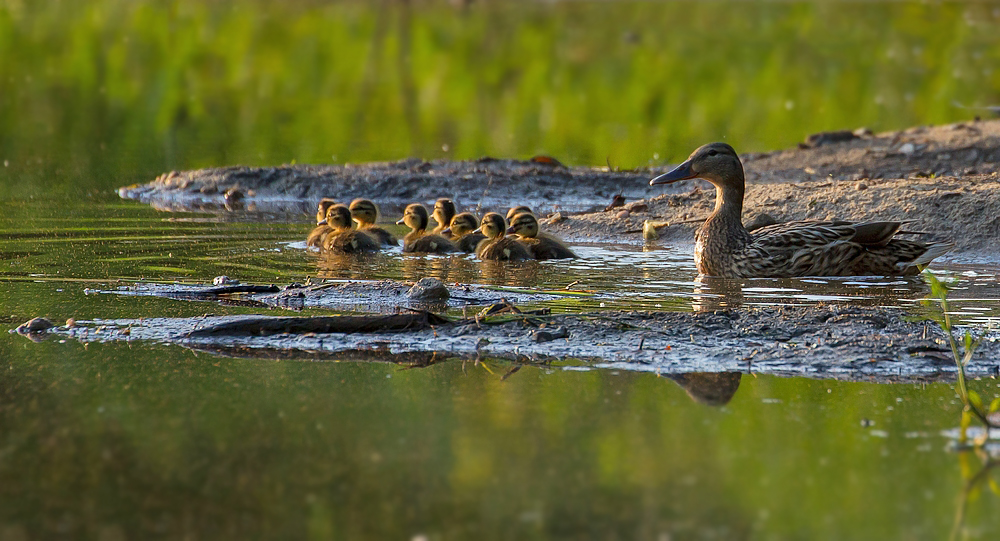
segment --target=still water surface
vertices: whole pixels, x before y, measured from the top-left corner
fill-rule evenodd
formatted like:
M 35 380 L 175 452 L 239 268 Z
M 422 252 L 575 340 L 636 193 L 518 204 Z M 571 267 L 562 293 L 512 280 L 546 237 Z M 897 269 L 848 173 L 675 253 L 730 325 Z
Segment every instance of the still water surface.
M 428 367 L 410 368 L 383 363 L 235 360 L 149 343 L 83 344 L 51 340 L 38 344 L 4 332 L 0 337 L 4 365 L 0 371 L 0 535 L 17 539 L 63 535 L 108 538 L 158 536 L 241 537 L 247 535 L 329 538 L 469 538 L 566 538 L 946 538 L 962 505 L 972 538 L 987 538 L 1000 527 L 993 494 L 964 503 L 963 479 L 977 473 L 978 459 L 950 452 L 942 431 L 957 426 L 960 408 L 949 385 L 893 385 L 745 376 L 731 402 L 721 407 L 697 403 L 667 377 L 566 365 L 528 366 L 503 380 L 511 365 L 489 360 L 479 365 L 446 359 Z M 310 277 L 414 279 L 430 273 L 452 281 L 551 289 L 571 284 L 599 295 L 550 304 L 554 310 L 593 310 L 630 307 L 690 310 L 715 295 L 696 282 L 689 246 L 574 245 L 580 260 L 511 266 L 491 275 L 467 257 L 407 257 L 390 253 L 363 264 L 338 265 L 301 247 L 310 217 L 166 213 L 107 197 L 10 202 L 0 221 L 0 312 L 10 327 L 39 314 L 54 320 L 243 313 L 260 309 L 157 298 L 85 294 L 87 288 L 113 289 L 119 280 L 207 282 L 221 273 L 250 282 L 285 283 Z M 928 293 L 921 279 L 751 281 L 741 285 L 744 304 L 833 302 L 913 306 Z M 941 273 L 957 281 L 958 311 L 987 322 L 998 306 L 994 266 L 945 267 Z M 999 391 L 995 380 L 974 383 L 989 396 Z

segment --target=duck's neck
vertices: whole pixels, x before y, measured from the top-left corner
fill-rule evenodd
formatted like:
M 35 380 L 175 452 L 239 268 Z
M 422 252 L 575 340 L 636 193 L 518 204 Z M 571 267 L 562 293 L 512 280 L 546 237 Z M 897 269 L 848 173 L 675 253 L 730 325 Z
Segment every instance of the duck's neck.
M 742 225 L 742 211 L 745 188 L 741 178 L 739 183 L 730 183 L 725 186 L 716 186 L 716 199 L 714 211 L 709 217 L 701 228 L 699 242 L 711 244 L 713 250 L 719 254 L 732 252 L 740 250 L 751 240 L 751 236 Z

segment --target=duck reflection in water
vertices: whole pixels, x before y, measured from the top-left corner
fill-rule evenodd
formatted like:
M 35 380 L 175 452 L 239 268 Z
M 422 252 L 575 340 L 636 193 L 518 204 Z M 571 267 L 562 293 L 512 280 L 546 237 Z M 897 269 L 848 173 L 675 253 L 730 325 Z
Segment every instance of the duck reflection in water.
M 695 280 L 692 303 L 693 310 L 697 312 L 710 312 L 720 310 L 740 309 L 745 301 L 743 292 L 744 280 L 740 279 L 724 278 L 700 275 Z
M 694 372 L 684 374 L 666 375 L 665 377 L 672 380 L 685 390 L 690 398 L 700 404 L 711 406 L 722 406 L 728 403 L 738 390 L 742 376 L 741 372 L 703 373 Z
M 541 265 L 533 260 L 515 262 L 494 260 L 483 260 L 479 262 L 482 279 L 485 283 L 492 285 L 505 286 L 530 287 L 538 285 L 539 281 L 538 275 Z

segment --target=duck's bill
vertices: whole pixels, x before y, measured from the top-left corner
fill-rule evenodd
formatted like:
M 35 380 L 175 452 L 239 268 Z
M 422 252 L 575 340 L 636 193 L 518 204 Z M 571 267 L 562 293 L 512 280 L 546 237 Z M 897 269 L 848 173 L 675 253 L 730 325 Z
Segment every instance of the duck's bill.
M 691 164 L 690 160 L 684 162 L 668 172 L 658 176 L 650 180 L 649 183 L 651 186 L 656 185 L 667 184 L 687 179 L 695 178 L 696 174 L 691 170 Z
M 394 222 L 398 225 L 404 225 L 405 223 L 404 219 L 401 219 L 396 222 Z
M 512 226 L 506 230 L 506 234 L 514 234 L 516 231 L 514 227 Z
M 324 219 L 318 222 L 317 221 L 317 226 L 323 225 L 327 225 L 327 223 L 328 223 L 326 219 Z
M 450 227 L 448 227 L 441 231 L 442 234 L 447 235 L 452 233 L 452 231 Z
M 477 233 L 482 234 L 482 228 L 480 227 L 473 231 L 472 233 Z

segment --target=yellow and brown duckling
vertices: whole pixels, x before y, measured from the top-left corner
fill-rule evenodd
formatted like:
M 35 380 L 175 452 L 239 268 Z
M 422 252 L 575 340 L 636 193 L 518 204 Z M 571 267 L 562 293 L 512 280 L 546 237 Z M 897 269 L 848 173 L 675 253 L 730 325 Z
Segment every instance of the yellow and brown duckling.
M 515 216 L 522 213 L 534 214 L 530 207 L 523 205 L 518 205 L 520 206 L 511 207 L 508 211 L 506 215 L 506 221 L 511 224 Z
M 426 232 L 429 222 L 429 217 L 426 209 L 423 205 L 416 203 L 407 206 L 402 217 L 396 224 L 405 224 L 413 230 L 403 238 L 403 252 L 414 252 L 445 253 L 455 251 L 455 246 L 446 238 L 440 235 Z
M 524 244 L 533 258 L 541 260 L 552 259 L 577 258 L 575 254 L 558 239 L 549 235 L 540 234 L 538 221 L 533 214 L 523 212 L 514 216 L 506 233 L 517 235 L 517 240 Z
M 526 260 L 532 258 L 526 247 L 516 240 L 505 236 L 507 226 L 503 217 L 499 214 L 490 212 L 486 214 L 482 219 L 480 227 L 477 231 L 481 233 L 487 237 L 479 245 L 476 253 L 480 259 L 489 260 Z
M 435 203 L 431 217 L 437 222 L 437 226 L 430 233 L 437 234 L 444 236 L 445 238 L 452 239 L 451 233 L 445 233 L 445 230 L 449 228 L 451 221 L 457 212 L 456 205 L 451 199 L 445 198 L 440 198 Z
M 442 233 L 450 233 L 452 236 L 451 240 L 458 250 L 468 253 L 475 253 L 480 242 L 486 239 L 485 235 L 474 231 L 479 227 L 479 223 L 473 214 L 465 212 L 454 216 L 449 227 Z
M 328 209 L 337 203 L 333 199 L 327 198 L 323 198 L 319 203 L 316 217 L 317 225 L 311 232 L 307 238 L 307 246 L 319 248 L 323 248 L 324 242 L 328 234 L 332 229 L 325 221 Z
M 321 223 L 329 226 L 331 230 L 326 236 L 323 246 L 328 252 L 349 254 L 354 253 L 368 253 L 380 251 L 380 243 L 372 237 L 360 231 L 354 230 L 351 213 L 348 207 L 344 205 L 334 205 L 329 207 L 325 218 Z
M 710 143 L 695 150 L 687 160 L 672 170 L 651 180 L 650 185 L 665 184 L 692 178 L 700 178 L 710 182 L 716 187 L 716 202 L 714 211 L 696 233 L 695 260 L 698 271 L 703 275 L 740 278 L 767 277 L 885 275 L 911 275 L 920 272 L 921 268 L 953 247 L 953 242 L 924 242 L 895 238 L 902 222 L 795 221 L 762 227 L 751 233 L 744 228 L 741 218 L 745 188 L 745 177 L 741 161 L 733 148 L 726 143 Z
M 358 198 L 352 201 L 349 207 L 353 220 L 358 223 L 358 230 L 375 238 L 382 244 L 392 246 L 398 246 L 398 239 L 386 230 L 375 225 L 379 214 L 377 206 L 371 200 Z

